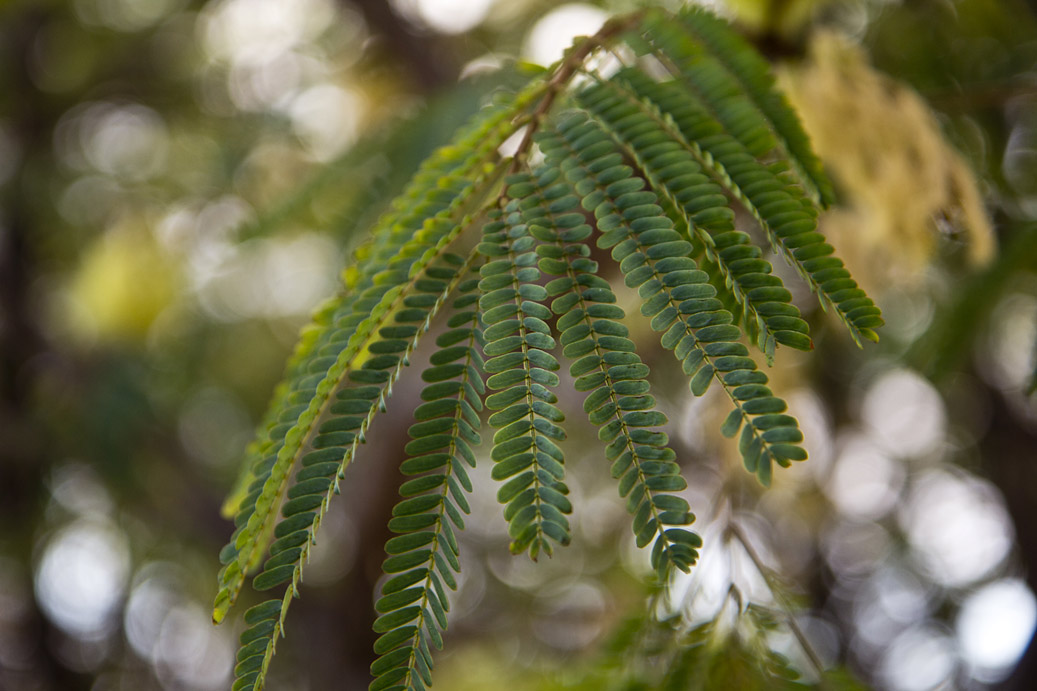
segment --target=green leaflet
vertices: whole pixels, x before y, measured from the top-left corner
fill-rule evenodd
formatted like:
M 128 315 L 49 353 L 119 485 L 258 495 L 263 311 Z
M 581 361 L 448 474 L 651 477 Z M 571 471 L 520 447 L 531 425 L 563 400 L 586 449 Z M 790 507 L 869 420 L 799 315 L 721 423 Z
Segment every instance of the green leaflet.
M 781 92 L 776 89 L 769 66 L 748 42 L 715 16 L 698 8 L 690 8 L 678 14 L 682 27 L 695 39 L 700 41 L 742 87 L 747 96 L 765 117 L 780 146 L 784 149 L 799 180 L 824 207 L 834 203 L 835 197 L 831 182 L 814 152 L 797 116 Z
M 572 114 L 557 126 L 557 132 L 544 132 L 538 141 L 550 164 L 558 165 L 583 198 L 583 205 L 593 209 L 599 231 L 598 246 L 610 248 L 632 287 L 650 286 L 649 290 L 641 292 L 643 313 L 650 318 L 652 329 L 663 332 L 662 344 L 675 352 L 691 380 L 692 392 L 700 396 L 714 380 L 718 381 L 745 421 L 740 449 L 747 468 L 768 484 L 772 461 L 784 466 L 793 460 L 805 460 L 806 454 L 798 444 L 802 438 L 793 417 L 782 428 L 783 434 L 757 428 L 755 416 L 743 407 L 748 400 L 775 398 L 766 386 L 767 376 L 755 366 L 744 345 L 737 342 L 741 334 L 730 313 L 705 299 L 681 299 L 674 294 L 683 287 L 699 290 L 709 284 L 690 256 L 691 246 L 680 238 L 661 208 L 643 196 L 644 181 L 634 177 L 630 168 L 622 163 L 608 134 L 583 114 Z M 637 204 L 631 205 L 623 198 L 638 194 Z M 748 391 L 744 385 L 756 386 Z
M 651 555 L 652 565 L 663 582 L 671 565 L 687 572 L 697 559 L 701 538 L 682 527 L 695 521 L 685 500 L 667 492 L 683 490 L 687 485 L 682 478 L 665 434 L 657 430 L 658 438 L 640 444 L 634 440 L 639 431 L 665 424 L 666 417 L 655 410 L 648 382 L 643 378 L 648 372 L 627 337 L 627 328 L 617 321 L 625 317 L 608 282 L 597 275 L 598 264 L 588 259 L 591 251 L 585 242 L 592 232 L 581 214 L 573 213 L 580 201 L 555 165 L 546 165 L 537 172 L 531 193 L 521 215 L 531 234 L 542 242 L 536 249 L 543 270 L 563 277 L 547 284 L 558 318 L 559 338 L 567 354 L 575 359 L 569 373 L 580 378 L 598 375 L 596 388 L 590 389 L 583 406 L 592 424 L 599 426 L 599 438 L 608 445 L 613 476 L 620 480 L 621 495 L 626 497 L 628 511 L 634 516 L 633 528 L 639 548 L 655 541 Z M 623 364 L 609 365 L 608 358 L 622 358 Z M 571 307 L 569 296 L 578 299 Z M 568 260 L 555 264 L 561 256 Z
M 678 82 L 656 83 L 639 73 L 627 72 L 626 76 L 637 94 L 668 115 L 682 134 L 687 147 L 727 190 L 737 198 L 762 226 L 775 250 L 781 253 L 817 293 L 822 307 L 832 306 L 859 346 L 862 339 L 878 341 L 874 329 L 883 324 L 880 311 L 858 286 L 832 248 L 817 231 L 817 209 L 803 198 L 798 188 L 788 185 L 772 167 L 762 164 L 743 141 L 725 132 L 724 127 Z M 791 310 L 774 316 L 797 316 Z
M 454 575 L 459 569 L 459 553 L 454 531 L 464 528 L 460 516 L 470 511 L 463 494 L 473 489 L 465 467 L 473 460 L 468 444 L 479 444 L 477 416 L 472 420 L 465 410 L 482 410 L 481 396 L 469 397 L 469 391 L 485 392 L 477 369 L 482 363 L 478 350 L 482 342 L 475 301 L 476 279 L 465 280 L 459 287 L 452 323 L 463 325 L 448 331 L 437 338 L 438 350 L 430 357 L 431 368 L 422 372 L 425 381 L 439 381 L 444 368 L 463 383 L 471 384 L 449 391 L 440 387 L 422 398 L 429 401 L 420 407 L 419 421 L 410 428 L 409 458 L 401 468 L 411 478 L 399 490 L 404 500 L 397 504 L 389 528 L 399 535 L 386 544 L 386 572 L 398 573 L 382 587 L 382 598 L 375 604 L 380 616 L 375 625 L 382 633 L 374 646 L 379 658 L 372 664 L 372 690 L 388 684 L 419 688 L 431 666 L 429 650 L 442 647 L 442 640 L 436 630 L 445 628 L 445 614 L 448 607 L 445 588 L 456 589 Z
M 365 347 L 356 348 L 356 361 L 344 369 L 342 377 L 349 379 L 333 397 L 340 403 L 348 403 L 342 415 L 331 414 L 314 433 L 311 446 L 314 450 L 303 455 L 297 484 L 289 491 L 296 494 L 281 506 L 282 519 L 271 532 L 278 541 L 297 543 L 299 547 L 290 551 L 271 548 L 271 556 L 253 583 L 258 591 L 289 583 L 278 623 L 270 631 L 257 633 L 256 627 L 248 628 L 249 643 L 254 645 L 256 640 L 266 641 L 259 675 L 249 683 L 243 683 L 242 689 L 261 688 L 291 596 L 296 593 L 309 550 L 329 501 L 337 486 L 337 479 L 352 458 L 371 419 L 382 409 L 391 384 L 403 368 L 407 354 L 427 329 L 429 321 L 447 296 L 457 287 L 465 271 L 464 260 L 453 255 L 442 254 L 443 264 L 426 266 L 405 288 L 395 292 L 396 300 L 385 309 L 375 313 L 381 318 L 369 334 Z M 405 334 L 408 339 L 395 355 L 370 356 L 370 346 L 377 342 L 397 341 Z M 452 228 L 439 239 L 444 245 L 457 230 Z M 429 302 L 425 295 L 439 295 L 436 300 Z M 363 415 L 348 414 L 354 410 L 363 410 Z
M 504 503 L 513 553 L 527 552 L 535 561 L 541 552 L 551 556 L 553 542 L 565 545 L 571 540 L 569 523 L 565 515 L 571 512 L 563 479 L 561 454 L 550 440 L 562 440 L 566 434 L 558 424 L 563 416 L 554 406 L 558 399 L 549 390 L 558 383 L 558 362 L 550 352 L 556 346 L 543 321 L 551 316 L 544 304 L 549 291 L 536 283 L 540 272 L 535 268 L 537 240 L 524 220 L 530 208 L 540 203 L 553 203 L 558 209 L 576 206 L 576 200 L 562 199 L 560 187 L 543 196 L 532 196 L 536 189 L 528 174 L 510 176 L 506 192 L 508 198 L 501 218 L 485 225 L 480 251 L 495 260 L 483 267 L 479 303 L 485 328 L 486 371 L 495 373 L 486 384 L 499 392 L 487 398 L 487 407 L 501 411 L 490 417 L 489 423 L 497 428 L 491 457 L 497 462 L 493 475 L 497 480 L 509 480 L 498 493 L 498 500 Z M 511 280 L 499 287 L 496 278 L 503 266 Z
M 642 101 L 620 80 L 631 73 L 626 70 L 611 82 L 601 83 L 581 93 L 581 102 L 624 144 L 624 148 L 639 165 L 654 189 L 669 201 L 702 245 L 707 265 L 715 266 L 722 280 L 712 281 L 717 290 L 728 292 L 744 312 L 743 325 L 765 353 L 771 351 L 775 342 L 806 350 L 812 348 L 807 325 L 791 301 L 791 296 L 748 235 L 734 229 L 733 216 L 722 187 L 708 177 L 680 132 L 649 103 Z
M 465 203 L 483 191 L 471 178 L 484 184 L 490 172 L 483 166 L 510 131 L 511 108 L 488 109 L 470 127 L 462 129 L 456 146 L 444 147 L 434 154 L 374 231 L 379 241 L 372 256 L 361 262 L 359 271 L 352 280 L 354 287 L 333 306 L 325 307 L 326 322 L 318 322 L 310 348 L 301 348 L 290 364 L 286 384 L 281 386 L 268 416 L 267 439 L 253 446 L 258 450 L 248 474 L 252 479 L 234 522 L 238 527 L 220 558 L 228 563 L 219 576 L 220 587 L 214 606 L 213 621 L 220 622 L 236 598 L 247 573 L 255 568 L 271 538 L 277 508 L 290 475 L 313 432 L 313 427 L 347 365 L 357 354 L 394 299 L 393 293 L 417 266 L 430 260 L 424 255 L 461 231 L 459 214 L 463 214 Z

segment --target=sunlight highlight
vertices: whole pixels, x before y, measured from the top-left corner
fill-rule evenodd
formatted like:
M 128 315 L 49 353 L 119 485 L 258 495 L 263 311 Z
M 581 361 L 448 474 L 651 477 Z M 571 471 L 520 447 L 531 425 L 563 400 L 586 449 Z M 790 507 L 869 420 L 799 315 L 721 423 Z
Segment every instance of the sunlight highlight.
M 105 632 L 111 623 L 111 616 L 121 601 L 129 570 L 129 552 L 125 535 L 107 522 L 83 521 L 75 522 L 58 532 L 48 541 L 37 569 L 35 587 L 38 601 L 48 618 L 66 632 L 79 637 L 95 637 Z
M 544 16 L 535 24 L 527 37 L 522 53 L 530 61 L 547 66 L 560 59 L 567 48 L 572 45 L 573 39 L 577 36 L 594 34 L 604 23 L 609 16 L 602 10 L 589 4 L 579 3 L 571 3 L 556 8 Z
M 485 19 L 496 0 L 392 0 L 392 3 L 398 11 L 410 21 L 423 25 L 437 32 L 445 34 L 460 34 L 475 28 Z
M 1002 579 L 986 585 L 971 594 L 962 605 L 956 624 L 957 638 L 966 662 L 970 665 L 972 676 L 982 682 L 991 683 L 999 681 L 1008 675 L 1028 645 L 1037 624 L 1037 603 L 1033 594 L 1023 581 L 1012 579 Z

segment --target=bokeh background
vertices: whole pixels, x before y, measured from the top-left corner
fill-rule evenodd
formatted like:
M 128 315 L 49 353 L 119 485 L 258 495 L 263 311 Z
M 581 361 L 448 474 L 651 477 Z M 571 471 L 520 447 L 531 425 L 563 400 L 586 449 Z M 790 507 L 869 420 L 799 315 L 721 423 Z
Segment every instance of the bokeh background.
M 637 2 L 559 3 L 527 0 L 8 0 L 0 2 L 0 690 L 228 689 L 239 623 L 210 624 L 218 551 L 232 529 L 218 511 L 286 356 L 313 306 L 334 291 L 352 248 L 419 162 L 498 87 L 520 79 L 516 59 L 548 65 L 573 38 Z M 716 431 L 724 411 L 714 398 L 694 399 L 670 372 L 646 324 L 633 324 L 655 378 L 706 545 L 694 575 L 678 580 L 668 609 L 692 626 L 747 602 L 793 618 L 766 635 L 765 645 L 787 656 L 809 682 L 815 665 L 845 668 L 869 686 L 898 691 L 1037 688 L 1037 396 L 1037 12 L 1023 0 L 719 0 L 707 3 L 733 19 L 773 61 L 836 181 L 842 202 L 822 222 L 848 264 L 886 313 L 881 343 L 859 351 L 803 294 L 799 302 L 816 328 L 813 354 L 779 352 L 773 378 L 804 426 L 811 460 L 779 474 L 768 492 L 756 486 Z M 604 688 L 593 676 L 623 616 L 644 609 L 646 557 L 633 547 L 625 514 L 590 432 L 573 423 L 570 444 L 575 544 L 538 564 L 510 556 L 489 477 L 480 477 L 462 549 L 467 559 L 437 677 L 439 688 L 528 690 Z M 273 667 L 270 689 L 366 689 L 374 595 L 406 428 L 419 382 L 404 378 L 328 519 Z

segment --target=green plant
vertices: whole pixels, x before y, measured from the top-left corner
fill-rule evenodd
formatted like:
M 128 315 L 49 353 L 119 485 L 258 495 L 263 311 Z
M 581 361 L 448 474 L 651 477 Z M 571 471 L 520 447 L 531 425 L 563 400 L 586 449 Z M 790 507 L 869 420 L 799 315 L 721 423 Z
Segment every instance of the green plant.
M 346 276 L 344 292 L 321 308 L 292 357 L 228 506 L 236 512 L 234 534 L 224 551 L 213 620 L 222 621 L 250 573 L 263 566 L 252 585 L 262 591 L 288 584 L 283 595 L 248 610 L 234 690 L 260 689 L 327 506 L 416 345 L 442 311 L 450 313 L 430 361 L 401 471 L 408 476 L 391 519 L 383 588 L 371 689 L 422 688 L 431 683 L 432 648 L 441 646 L 449 589 L 460 566 L 455 531 L 462 528 L 484 405 L 494 431 L 491 455 L 514 553 L 547 554 L 570 540 L 563 456 L 556 442 L 565 436 L 555 393 L 560 365 L 553 352 L 561 347 L 627 504 L 638 546 L 652 545 L 651 561 L 661 582 L 670 569 L 690 570 L 702 541 L 687 528 L 695 518 L 678 492 L 685 487 L 647 382 L 648 368 L 635 351 L 613 288 L 591 256 L 590 241 L 609 251 L 665 348 L 673 352 L 699 396 L 715 381 L 733 407 L 721 430 L 737 442 L 746 467 L 767 485 L 773 468 L 806 458 L 798 425 L 755 362 L 750 346 L 770 362 L 778 345 L 810 350 L 808 326 L 754 238 L 734 227 L 735 206 L 754 216 L 768 245 L 790 263 L 857 341 L 876 339 L 880 311 L 857 285 L 816 228 L 817 210 L 832 201 L 832 190 L 792 110 L 775 89 L 765 61 L 723 22 L 700 9 L 673 16 L 652 10 L 612 20 L 595 36 L 577 41 L 562 61 L 516 93 L 500 93 L 452 141 L 429 158 L 373 230 Z M 512 156 L 500 152 L 511 137 L 522 137 Z M 609 74 L 606 57 L 624 65 Z

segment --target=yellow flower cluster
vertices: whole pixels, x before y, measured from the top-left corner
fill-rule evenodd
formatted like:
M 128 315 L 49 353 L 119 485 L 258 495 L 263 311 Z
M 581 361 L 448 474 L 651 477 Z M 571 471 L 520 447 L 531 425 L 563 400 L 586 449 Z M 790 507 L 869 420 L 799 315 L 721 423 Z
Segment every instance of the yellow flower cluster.
M 933 113 L 915 91 L 870 66 L 860 48 L 832 32 L 819 32 L 813 40 L 808 61 L 784 71 L 780 79 L 819 153 L 838 184 L 844 205 L 823 216 L 823 229 L 865 289 L 874 290 L 893 285 L 909 285 L 920 279 L 937 249 L 939 230 L 961 233 L 967 242 L 969 260 L 981 265 L 994 254 L 994 235 L 974 176 L 960 154 L 948 144 Z

